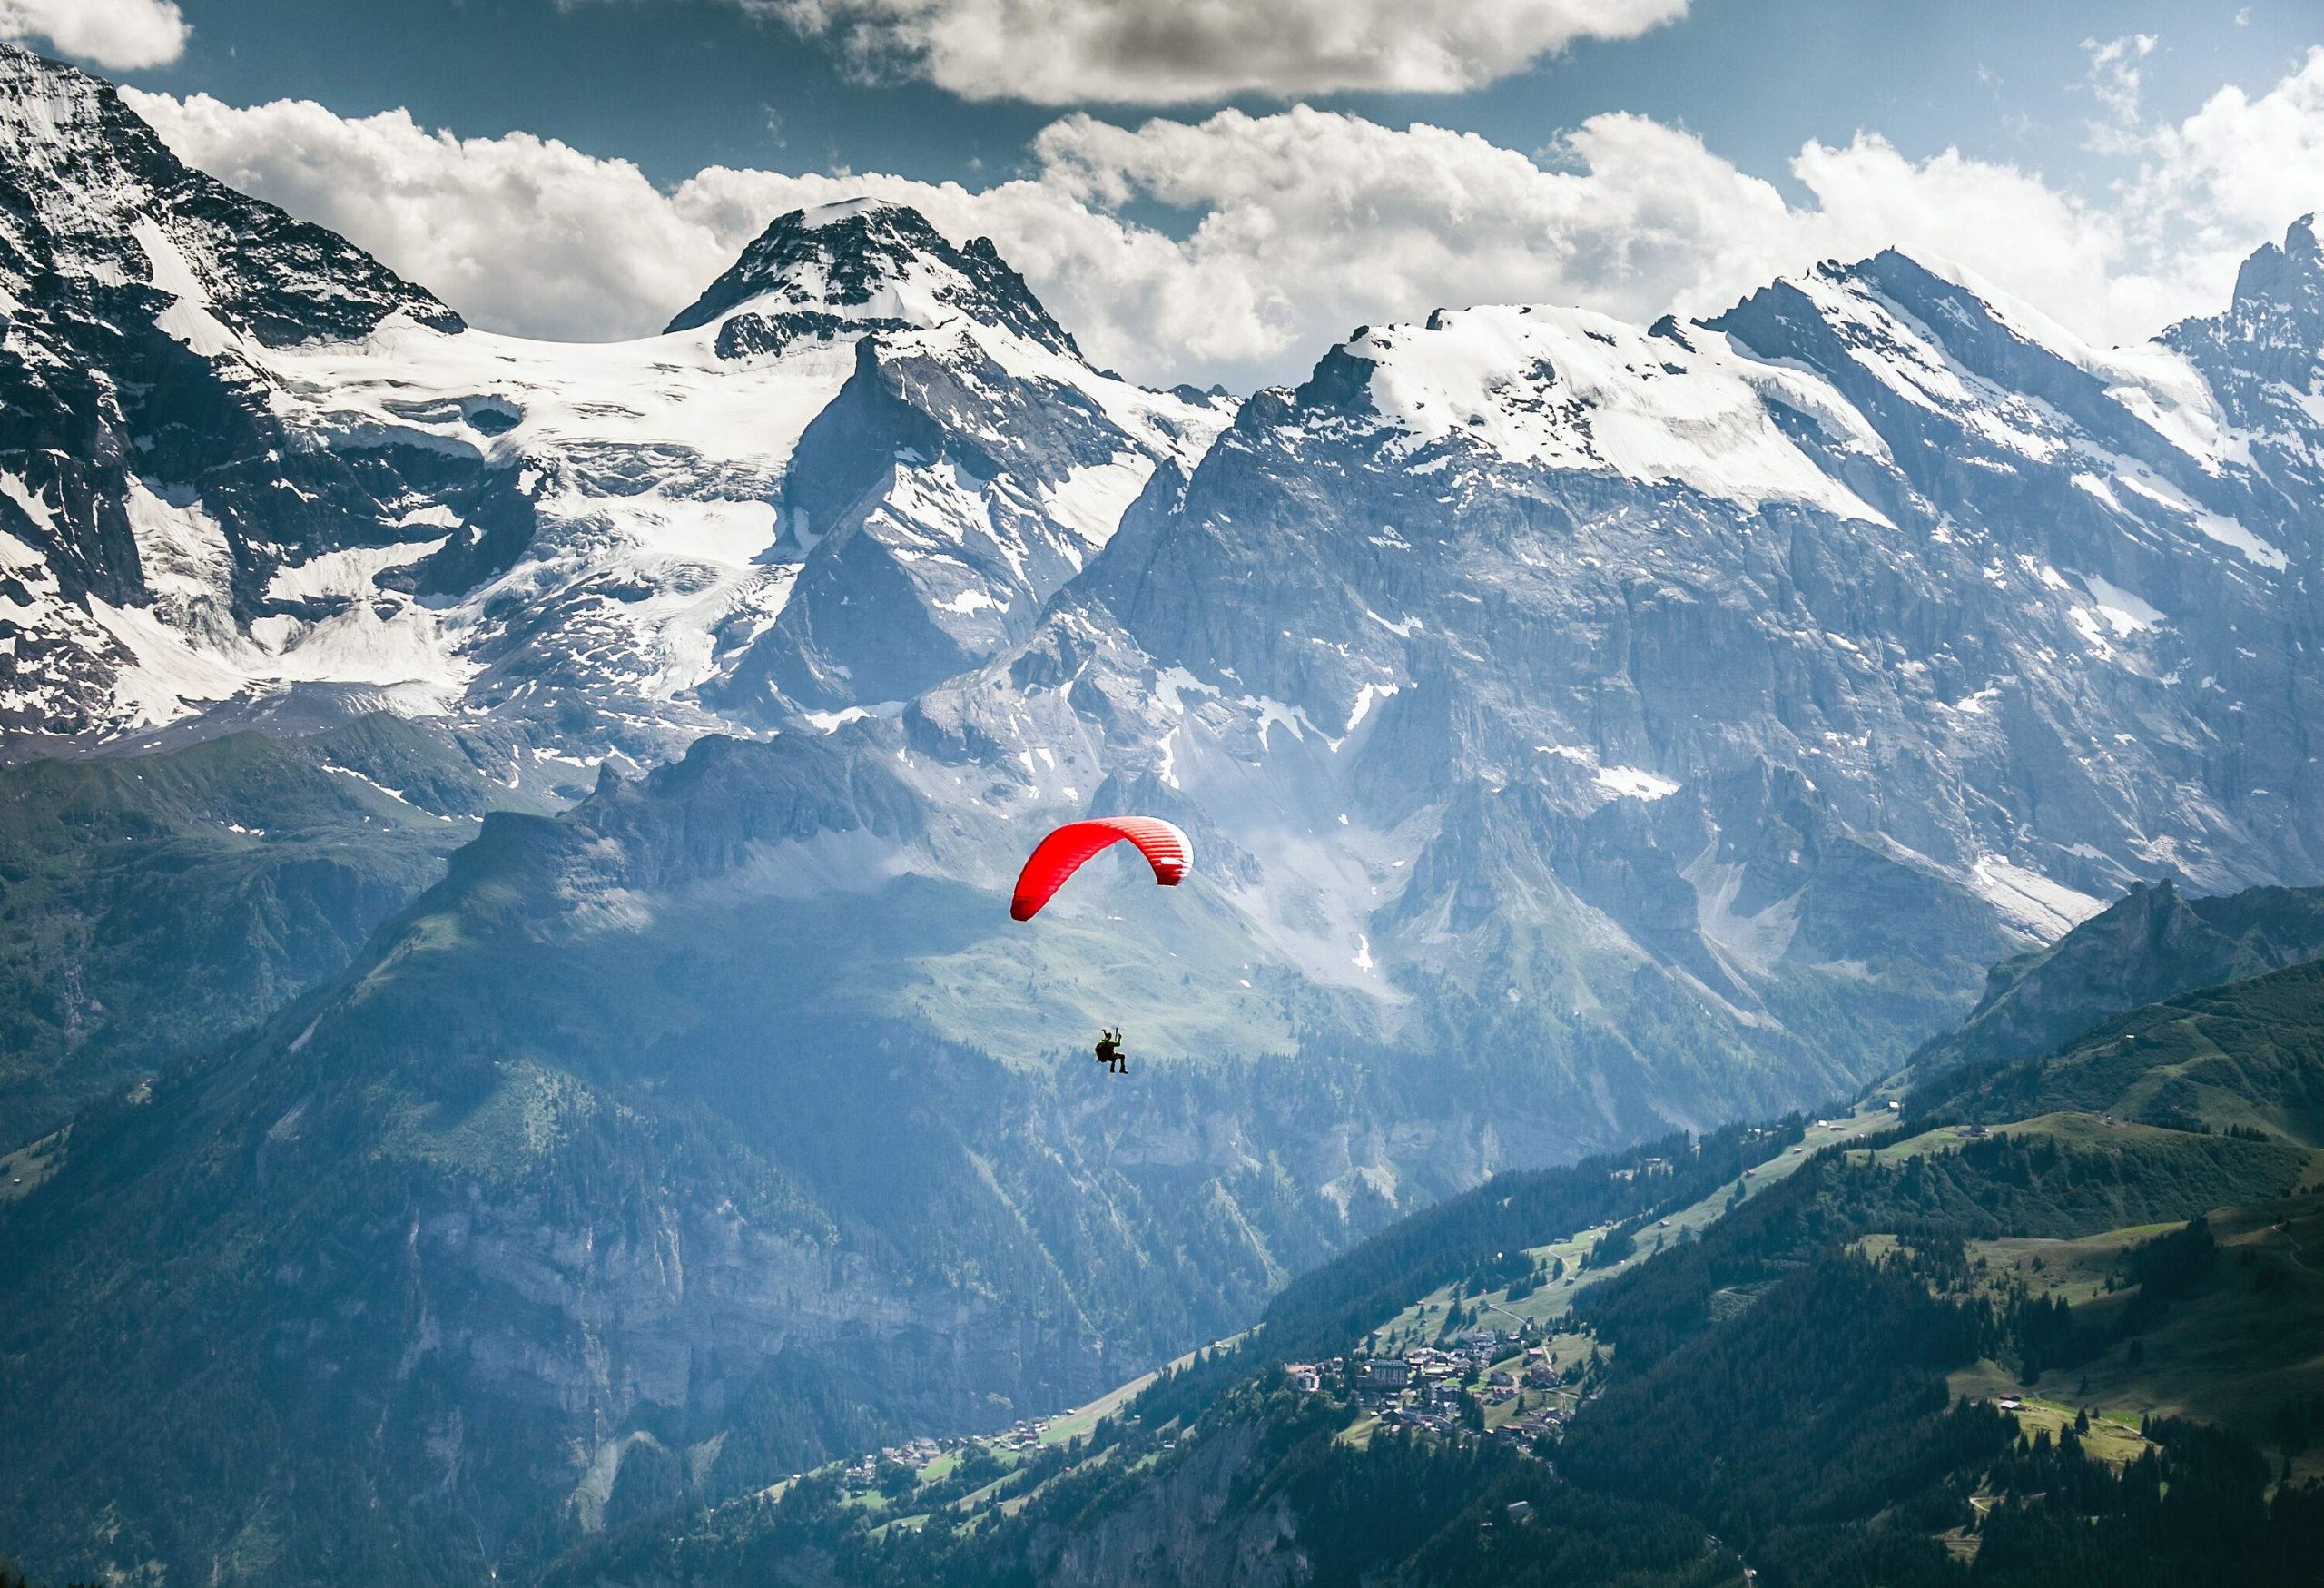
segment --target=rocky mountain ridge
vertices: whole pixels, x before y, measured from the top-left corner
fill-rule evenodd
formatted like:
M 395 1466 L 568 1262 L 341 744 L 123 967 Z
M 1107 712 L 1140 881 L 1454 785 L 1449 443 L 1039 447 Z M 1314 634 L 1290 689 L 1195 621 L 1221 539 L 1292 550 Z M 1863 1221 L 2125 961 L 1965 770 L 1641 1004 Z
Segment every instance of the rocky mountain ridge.
M 2108 1019 L 2202 988 L 2230 983 L 2324 954 L 2324 889 L 2258 888 L 2233 894 L 2188 898 L 2169 880 L 2134 886 L 2119 900 L 2053 943 L 1994 967 L 1981 999 L 1960 1028 L 1930 1041 L 1915 1055 L 1915 1072 L 1932 1079 L 1958 1064 L 2041 1056 Z

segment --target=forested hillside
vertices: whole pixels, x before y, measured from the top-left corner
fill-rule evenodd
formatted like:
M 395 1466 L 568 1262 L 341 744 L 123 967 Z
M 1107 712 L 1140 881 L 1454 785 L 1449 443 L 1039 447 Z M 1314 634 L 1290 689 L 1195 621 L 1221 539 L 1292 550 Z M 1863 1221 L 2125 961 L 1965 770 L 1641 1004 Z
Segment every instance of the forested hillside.
M 472 839 L 487 808 L 542 809 L 545 798 L 507 785 L 513 749 L 487 725 L 460 731 L 378 713 L 334 728 L 289 735 L 246 731 L 153 754 L 44 759 L 0 767 L 0 1153 L 59 1125 L 77 1108 L 248 1025 L 345 967 L 373 931 L 440 877 L 445 855 Z

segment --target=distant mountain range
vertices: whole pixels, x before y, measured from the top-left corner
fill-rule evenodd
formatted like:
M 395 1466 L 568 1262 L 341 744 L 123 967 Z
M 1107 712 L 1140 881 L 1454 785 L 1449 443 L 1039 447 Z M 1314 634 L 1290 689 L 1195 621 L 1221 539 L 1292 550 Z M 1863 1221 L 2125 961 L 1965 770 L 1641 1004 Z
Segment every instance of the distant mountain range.
M 0 1067 L 0 1150 L 23 1149 L 0 1221 L 0 1411 L 85 1438 L 0 1494 L 0 1532 L 62 1561 L 106 1529 L 105 1562 L 261 1581 L 361 1575 L 422 1556 L 446 1582 L 521 1567 L 673 1498 L 724 1496 L 898 1433 L 963 1431 L 1075 1398 L 1248 1321 L 1284 1280 L 1400 1215 L 1492 1174 L 1853 1093 L 1984 1003 L 1958 1058 L 2014 1057 L 2113 972 L 2051 943 L 2126 893 L 2187 955 L 2135 987 L 2148 1000 L 2307 952 L 2301 912 L 2258 930 L 2188 896 L 2319 880 L 2317 557 L 2324 554 L 2324 252 L 2305 222 L 2246 265 L 2230 306 L 2134 350 L 2096 350 L 1960 275 L 1893 252 L 1774 283 L 1715 320 L 1638 326 L 1555 306 L 1472 308 L 1352 333 L 1295 390 L 1149 391 L 1093 367 L 994 249 L 872 202 L 783 215 L 658 338 L 553 345 L 486 334 L 356 249 L 185 168 L 100 80 L 0 45 L 0 704 L 9 1063 Z M 1029 927 L 1006 919 L 1008 882 L 1039 833 L 1072 816 L 1136 810 L 1177 821 L 1196 851 L 1187 887 L 1100 860 Z M 193 1435 L 208 1463 L 116 1489 L 110 1453 Z M 1100 1021 L 1128 1026 L 1131 1075 L 1100 1079 L 1084 1055 Z

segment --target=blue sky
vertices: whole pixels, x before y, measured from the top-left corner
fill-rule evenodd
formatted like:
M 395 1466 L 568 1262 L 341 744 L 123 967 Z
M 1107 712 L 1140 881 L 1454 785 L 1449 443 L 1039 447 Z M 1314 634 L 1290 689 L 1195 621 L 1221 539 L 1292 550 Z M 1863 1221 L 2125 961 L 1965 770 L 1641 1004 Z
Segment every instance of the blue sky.
M 949 232 L 989 232 L 1098 354 L 1145 378 L 1292 379 L 1350 324 L 1489 298 L 1564 299 L 1626 315 L 1710 311 L 1773 273 L 1889 242 L 1945 254 L 2099 340 L 2131 338 L 2218 299 L 2240 255 L 2324 195 L 2324 14 L 2310 4 L 1886 3 L 1839 0 L 1277 0 L 1237 8 L 1160 0 L 20 0 L 31 43 L 72 48 L 121 83 L 181 152 L 232 182 L 342 230 L 489 327 L 585 339 L 648 332 L 775 212 L 862 186 L 920 203 Z M 1004 39 L 995 18 L 1031 15 L 1031 36 Z

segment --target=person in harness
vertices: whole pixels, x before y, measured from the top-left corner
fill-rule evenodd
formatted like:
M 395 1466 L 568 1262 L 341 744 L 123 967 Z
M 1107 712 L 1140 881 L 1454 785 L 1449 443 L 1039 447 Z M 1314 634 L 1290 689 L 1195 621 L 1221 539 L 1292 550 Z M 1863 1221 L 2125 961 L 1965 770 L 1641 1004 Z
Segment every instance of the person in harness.
M 1122 1037 L 1118 1029 L 1101 1029 L 1101 1036 L 1094 1050 L 1097 1060 L 1117 1075 L 1125 1074 L 1127 1070 L 1127 1057 L 1122 1046 Z

